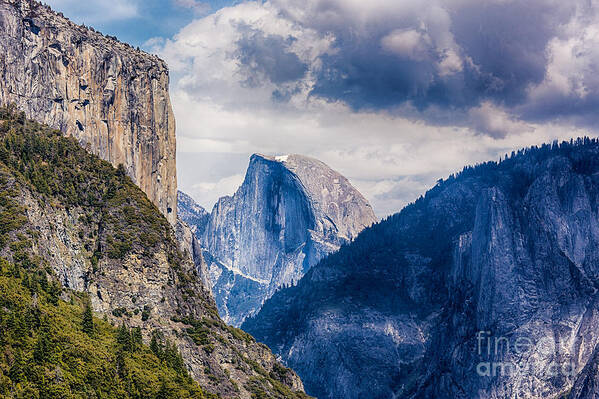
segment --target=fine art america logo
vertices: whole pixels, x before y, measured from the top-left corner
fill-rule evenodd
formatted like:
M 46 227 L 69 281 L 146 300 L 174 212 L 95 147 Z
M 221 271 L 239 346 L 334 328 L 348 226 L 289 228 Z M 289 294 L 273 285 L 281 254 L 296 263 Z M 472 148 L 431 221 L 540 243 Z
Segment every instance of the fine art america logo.
M 556 340 L 548 335 L 535 340 L 528 337 L 522 336 L 511 338 L 503 336 L 494 336 L 491 331 L 478 331 L 476 337 L 478 357 L 482 360 L 476 366 L 476 373 L 482 377 L 520 376 L 553 377 L 561 376 L 572 377 L 576 375 L 576 365 L 570 360 L 559 361 L 555 359 L 556 349 Z

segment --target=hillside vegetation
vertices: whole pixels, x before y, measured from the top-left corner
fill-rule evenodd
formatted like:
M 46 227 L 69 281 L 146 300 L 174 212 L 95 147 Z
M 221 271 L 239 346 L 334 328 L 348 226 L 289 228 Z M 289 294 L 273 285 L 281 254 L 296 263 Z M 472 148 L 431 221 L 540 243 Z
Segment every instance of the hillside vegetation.
M 131 197 L 137 193 L 121 170 L 116 170 L 106 163 L 88 155 L 73 140 L 60 137 L 59 133 L 25 120 L 24 115 L 9 108 L 0 108 L 0 252 L 3 256 L 0 261 L 0 398 L 210 398 L 190 376 L 176 347 L 157 332 L 150 347 L 143 344 L 141 329 L 122 326 L 118 328 L 93 316 L 87 295 L 63 288 L 46 260 L 32 252 L 40 233 L 28 228 L 27 209 L 18 202 L 21 186 L 31 186 L 49 201 L 59 199 L 67 205 L 108 208 L 122 196 Z M 104 251 L 95 251 L 94 257 L 118 257 L 130 247 L 125 236 L 134 233 L 121 226 L 122 235 L 108 244 Z M 151 225 L 154 231 L 168 227 L 151 206 L 147 206 L 144 223 Z M 150 248 L 158 241 L 155 237 L 145 237 L 141 231 L 141 245 Z M 145 224 L 138 221 L 128 229 L 142 229 Z
M 211 398 L 192 380 L 184 366 L 181 356 L 171 343 L 158 338 L 153 340 L 152 349 L 142 343 L 140 329 L 130 330 L 124 326 L 117 328 L 95 317 L 86 318 L 84 313 L 89 312 L 86 295 L 66 291 L 61 294 L 61 288 L 43 268 L 36 268 L 23 263 L 13 264 L 1 259 L 0 264 L 0 370 L 0 398 L 174 398 Z M 68 298 L 68 303 L 59 297 Z

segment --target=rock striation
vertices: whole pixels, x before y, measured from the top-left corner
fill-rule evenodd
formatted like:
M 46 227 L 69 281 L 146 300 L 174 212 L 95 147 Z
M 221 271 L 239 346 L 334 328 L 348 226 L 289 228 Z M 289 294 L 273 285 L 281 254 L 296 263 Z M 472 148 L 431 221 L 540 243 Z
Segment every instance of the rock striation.
M 29 117 L 60 130 L 66 135 L 75 137 L 82 146 L 115 166 L 123 164 L 127 173 L 173 225 L 176 219 L 176 193 L 175 122 L 168 93 L 169 73 L 166 64 L 158 58 L 135 49 L 110 37 L 106 37 L 90 28 L 77 25 L 34 0 L 0 0 L 0 103 L 14 103 Z
M 463 172 L 440 183 L 413 204 L 361 233 L 353 242 L 312 267 L 296 286 L 276 292 L 255 317 L 247 319 L 241 327 L 269 346 L 302 377 L 308 393 L 321 398 L 538 398 L 561 397 L 586 398 L 597 397 L 599 376 L 597 367 L 599 336 L 599 140 L 580 139 L 573 142 L 536 147 L 515 153 L 508 159 L 465 168 Z
M 324 256 L 335 251 L 355 238 L 361 230 L 375 222 L 374 212 L 366 200 L 344 177 L 316 159 L 299 155 L 272 157 L 256 154 L 251 157 L 244 182 L 234 195 L 221 198 L 214 207 L 207 221 L 202 220 L 197 226 L 207 264 L 213 290 L 221 316 L 228 322 L 238 326 L 248 315 L 255 313 L 266 299 L 282 286 L 295 284 L 309 268 Z M 191 215 L 191 204 L 179 200 L 182 214 Z M 188 223 L 193 224 L 193 220 L 187 218 Z

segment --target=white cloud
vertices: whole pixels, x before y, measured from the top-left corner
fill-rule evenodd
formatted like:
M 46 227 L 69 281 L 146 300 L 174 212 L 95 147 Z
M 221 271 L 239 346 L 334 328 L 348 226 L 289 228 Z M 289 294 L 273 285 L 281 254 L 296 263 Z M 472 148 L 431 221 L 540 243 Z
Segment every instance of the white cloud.
M 220 179 L 216 182 L 200 182 L 185 188 L 185 192 L 197 201 L 210 212 L 213 204 L 221 197 L 233 194 L 242 183 L 244 178 L 244 174 L 234 174 L 236 175 L 227 176 Z
M 291 104 L 305 101 L 309 90 L 311 77 L 307 75 L 304 81 L 295 83 L 291 86 L 277 85 L 262 79 L 257 84 L 247 85 L 248 76 L 236 55 L 241 51 L 240 42 L 252 29 L 266 36 L 270 35 L 281 38 L 285 43 L 284 50 L 296 55 L 299 61 L 311 65 L 317 64 L 317 57 L 329 50 L 330 38 L 320 37 L 314 32 L 308 29 L 304 29 L 281 17 L 278 10 L 269 3 L 246 2 L 234 7 L 224 8 L 209 16 L 196 20 L 184 28 L 172 39 L 164 41 L 152 40 L 146 43 L 146 47 L 159 54 L 167 60 L 176 80 L 175 88 L 200 101 L 209 101 L 222 108 L 233 108 L 246 107 L 261 108 L 272 101 L 273 91 L 288 88 L 293 94 L 286 100 Z
M 470 110 L 469 113 L 471 125 L 476 133 L 486 134 L 496 138 L 504 138 L 509 134 L 517 134 L 525 132 L 531 132 L 535 130 L 530 124 L 517 120 L 504 110 L 487 101 L 483 103 L 479 106 Z
M 531 87 L 530 94 L 531 101 L 538 101 L 555 93 L 567 97 L 571 96 L 583 99 L 591 92 L 596 92 L 599 88 L 599 78 L 597 62 L 599 58 L 599 4 L 595 2 L 580 4 L 577 8 L 576 14 L 572 17 L 569 23 L 561 27 L 560 35 L 552 39 L 547 46 L 547 52 L 549 56 L 545 79 L 538 85 Z
M 450 49 L 446 49 L 440 53 L 441 59 L 438 65 L 439 72 L 440 76 L 445 77 L 454 74 L 463 70 L 463 62 L 459 55 L 457 54 L 455 50 Z

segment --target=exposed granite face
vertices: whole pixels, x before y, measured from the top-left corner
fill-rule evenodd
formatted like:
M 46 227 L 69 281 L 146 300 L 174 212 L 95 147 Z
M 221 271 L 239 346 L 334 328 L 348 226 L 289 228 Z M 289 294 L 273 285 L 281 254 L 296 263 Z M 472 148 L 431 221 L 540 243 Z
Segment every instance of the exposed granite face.
M 192 227 L 191 227 L 180 218 L 178 217 L 174 228 L 176 237 L 180 247 L 181 252 L 183 252 L 186 257 L 193 259 L 198 276 L 202 282 L 206 290 L 210 291 L 211 283 L 208 272 L 206 263 L 203 256 L 201 246 L 199 241 L 195 235 Z
M 77 138 L 81 145 L 114 165 L 123 164 L 128 174 L 156 205 L 172 224 L 176 221 L 176 188 L 175 123 L 168 92 L 169 74 L 165 63 L 156 57 L 142 52 L 87 28 L 79 26 L 37 2 L 32 0 L 0 0 L 0 103 L 14 103 L 30 117 Z
M 190 228 L 193 234 L 199 239 L 201 239 L 210 217 L 210 215 L 203 207 L 198 204 L 188 195 L 178 190 L 177 195 L 177 213 L 180 219 L 186 223 Z
M 330 168 L 322 162 L 313 158 L 293 154 L 271 158 L 263 157 L 269 160 L 274 160 L 280 163 L 297 177 L 310 202 L 311 210 L 314 215 L 315 224 L 313 230 L 322 237 L 321 241 L 348 243 L 352 240 L 365 228 L 376 222 L 376 218 L 372 208 L 368 202 L 351 184 L 348 179 Z
M 201 223 L 197 229 L 204 230 L 200 235 L 204 249 L 214 293 L 221 316 L 228 322 L 237 325 L 260 308 L 262 302 L 281 287 L 297 282 L 308 269 L 324 256 L 339 249 L 342 244 L 349 243 L 361 230 L 375 222 L 376 218 L 371 207 L 362 195 L 344 177 L 316 159 L 298 155 L 271 157 L 256 154 L 252 156 L 243 184 L 233 196 L 221 198 L 214 207 L 205 226 Z M 189 201 L 180 200 L 179 205 L 185 214 L 191 217 L 195 208 Z M 194 223 L 189 217 L 187 223 Z
M 444 181 L 401 212 L 363 232 L 354 242 L 314 266 L 295 287 L 281 290 L 265 303 L 259 314 L 243 323 L 243 328 L 268 345 L 302 377 L 308 393 L 321 398 L 517 398 L 596 397 L 599 390 L 598 360 L 599 320 L 599 143 L 581 139 L 578 143 L 544 147 L 523 152 L 499 164 L 491 163 L 467 169 L 460 175 Z

